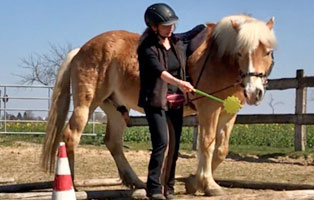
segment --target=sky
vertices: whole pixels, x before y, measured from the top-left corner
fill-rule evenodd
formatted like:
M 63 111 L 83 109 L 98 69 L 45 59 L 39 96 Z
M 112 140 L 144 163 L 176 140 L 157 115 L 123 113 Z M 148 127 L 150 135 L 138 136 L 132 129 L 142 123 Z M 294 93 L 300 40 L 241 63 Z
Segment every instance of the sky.
M 162 2 L 166 3 L 172 7 L 180 19 L 177 25 L 176 32 L 182 32 L 187 31 L 199 24 L 209 22 L 216 22 L 225 16 L 234 14 L 245 13 L 266 22 L 274 15 L 275 19 L 274 29 L 278 42 L 278 46 L 274 53 L 275 59 L 275 65 L 269 79 L 295 77 L 297 69 L 304 69 L 306 76 L 314 76 L 314 65 L 313 61 L 314 55 L 314 1 L 308 0 L 231 0 L 171 0 L 165 1 L 135 0 L 130 1 L 122 0 L 65 0 L 43 1 L 35 0 L 0 0 L 1 5 L 0 10 L 0 85 L 17 84 L 22 80 L 16 74 L 27 73 L 26 69 L 21 67 L 21 60 L 33 55 L 47 53 L 51 44 L 63 46 L 70 43 L 73 47 L 79 47 L 96 35 L 106 31 L 122 29 L 141 34 L 145 28 L 144 13 L 147 7 L 153 3 Z M 261 105 L 257 106 L 246 106 L 239 112 L 244 114 L 265 113 L 272 113 L 271 108 L 268 104 L 272 98 L 276 104 L 274 113 L 294 113 L 295 89 L 281 91 L 268 91 Z M 308 88 L 308 112 L 314 112 L 314 90 Z

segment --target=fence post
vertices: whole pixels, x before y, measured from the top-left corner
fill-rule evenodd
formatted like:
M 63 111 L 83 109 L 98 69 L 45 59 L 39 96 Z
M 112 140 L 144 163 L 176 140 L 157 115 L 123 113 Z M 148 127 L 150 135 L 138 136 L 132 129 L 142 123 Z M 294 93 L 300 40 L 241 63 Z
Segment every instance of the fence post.
M 48 88 L 48 113 L 50 111 L 51 101 L 51 93 L 50 92 L 51 88 Z
M 304 77 L 304 70 L 297 70 L 296 75 L 296 77 L 298 81 L 298 86 L 296 89 L 296 98 L 295 113 L 297 117 L 297 119 L 299 118 L 298 115 L 306 113 L 306 98 L 307 92 L 306 94 L 306 89 L 303 85 L 303 81 L 302 80 Z M 295 126 L 295 140 L 294 138 L 295 151 L 303 151 L 305 150 L 306 140 L 306 126 L 301 124 L 298 119 L 296 123 Z
M 95 112 L 93 112 L 92 119 L 92 134 L 95 134 Z
M 199 129 L 199 125 L 195 126 L 193 128 L 193 143 L 192 148 L 193 150 L 197 150 L 198 148 L 198 137 Z
M 7 112 L 6 107 L 7 99 L 5 99 L 7 96 L 7 89 L 6 91 L 7 87 L 4 87 L 4 90 L 3 99 L 2 99 L 4 103 L 4 133 L 8 132 L 7 131 Z

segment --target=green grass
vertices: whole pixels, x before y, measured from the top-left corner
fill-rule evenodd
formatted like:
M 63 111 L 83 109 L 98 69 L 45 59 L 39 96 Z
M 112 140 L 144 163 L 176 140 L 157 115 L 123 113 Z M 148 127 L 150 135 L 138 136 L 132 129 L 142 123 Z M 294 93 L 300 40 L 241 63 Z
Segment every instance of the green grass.
M 0 146 L 10 146 L 14 144 L 15 142 L 20 141 L 24 142 L 33 143 L 39 144 L 42 143 L 43 137 L 42 135 L 1 135 L 0 133 Z
M 268 124 L 262 124 L 258 125 L 236 125 L 233 130 L 230 140 L 230 152 L 238 154 L 250 154 L 262 156 L 274 156 L 283 154 L 288 155 L 309 155 L 314 153 L 314 126 L 307 126 L 307 147 L 305 152 L 294 152 L 294 125 Z M 150 136 L 148 127 L 130 127 L 132 128 L 127 128 L 123 136 L 125 149 L 151 149 Z M 18 132 L 45 132 L 45 123 L 7 123 L 7 131 Z M 42 135 L 0 135 L 0 145 L 11 145 L 16 141 L 20 141 L 38 143 L 42 143 L 43 137 Z M 99 124 L 94 127 L 97 134 L 95 137 L 87 136 L 82 137 L 80 144 L 97 145 L 103 145 L 103 134 L 106 128 L 106 124 Z M 193 133 L 193 128 L 184 127 L 182 132 L 181 143 L 181 150 L 188 151 L 192 151 Z M 84 131 L 85 133 L 92 132 L 92 125 L 87 125 Z M 3 125 L 0 130 L 3 131 Z

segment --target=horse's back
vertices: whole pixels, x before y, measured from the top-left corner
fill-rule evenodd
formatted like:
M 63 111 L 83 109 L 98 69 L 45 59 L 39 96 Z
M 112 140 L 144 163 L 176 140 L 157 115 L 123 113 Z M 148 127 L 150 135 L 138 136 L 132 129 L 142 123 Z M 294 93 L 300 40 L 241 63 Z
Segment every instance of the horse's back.
M 97 54 L 93 54 L 96 56 L 101 53 L 108 53 L 112 54 L 117 53 L 119 54 L 124 52 L 125 51 L 132 50 L 134 51 L 137 47 L 138 40 L 139 38 L 139 34 L 121 30 L 118 30 L 114 31 L 108 31 L 96 36 L 87 42 L 82 46 L 81 51 L 85 53 L 89 51 L 91 51 L 94 53 L 99 53 Z
M 84 44 L 81 48 L 77 55 L 73 58 L 72 63 L 72 69 L 80 69 L 74 73 L 79 73 L 79 71 L 92 71 L 94 68 L 97 72 L 104 70 L 102 67 L 107 67 L 113 61 L 118 61 L 124 63 L 128 62 L 127 58 L 137 58 L 136 52 L 139 36 L 139 34 L 129 32 L 121 30 L 115 31 L 108 31 L 96 36 Z
M 87 94 L 97 102 L 101 102 L 105 98 L 112 94 L 112 92 L 119 90 L 121 91 L 122 83 L 127 83 L 129 86 L 138 82 L 138 66 L 136 49 L 138 45 L 139 34 L 129 32 L 120 30 L 121 31 L 113 31 L 105 32 L 93 38 L 84 44 L 78 53 L 73 59 L 71 65 L 71 71 L 74 95 L 81 93 Z

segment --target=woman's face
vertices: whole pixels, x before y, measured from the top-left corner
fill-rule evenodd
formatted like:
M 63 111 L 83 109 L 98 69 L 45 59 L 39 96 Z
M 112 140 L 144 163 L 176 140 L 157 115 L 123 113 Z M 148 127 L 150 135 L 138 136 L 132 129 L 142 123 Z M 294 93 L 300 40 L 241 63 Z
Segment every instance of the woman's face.
M 155 25 L 153 28 L 154 31 L 158 31 L 159 34 L 164 37 L 169 37 L 171 36 L 173 31 L 174 31 L 174 25 L 159 25 L 156 27 Z

